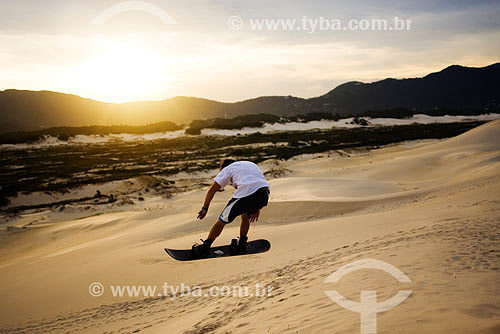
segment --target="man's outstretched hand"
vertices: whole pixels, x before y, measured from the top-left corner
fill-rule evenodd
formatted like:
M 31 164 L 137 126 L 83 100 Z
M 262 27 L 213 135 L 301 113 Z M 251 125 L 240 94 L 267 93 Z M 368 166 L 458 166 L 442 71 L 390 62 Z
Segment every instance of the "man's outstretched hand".
M 259 210 L 256 212 L 251 214 L 249 220 L 249 222 L 254 222 L 258 221 L 259 216 L 260 214 L 260 210 Z
M 208 211 L 207 209 L 202 208 L 198 213 L 197 219 L 201 219 L 200 220 L 204 218 L 206 215 Z

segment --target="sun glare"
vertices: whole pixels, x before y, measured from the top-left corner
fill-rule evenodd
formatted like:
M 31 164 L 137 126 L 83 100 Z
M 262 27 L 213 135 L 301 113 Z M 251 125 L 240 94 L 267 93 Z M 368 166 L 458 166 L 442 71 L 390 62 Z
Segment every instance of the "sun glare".
M 102 49 L 100 53 L 93 57 L 82 65 L 78 70 L 80 72 L 78 85 L 91 96 L 95 97 L 100 100 L 111 102 L 123 102 L 140 100 L 144 100 L 153 95 L 160 90 L 166 91 L 168 84 L 174 79 L 167 72 L 167 66 L 166 61 L 161 59 L 157 54 L 143 46 L 122 44 L 120 45 L 111 45 Z

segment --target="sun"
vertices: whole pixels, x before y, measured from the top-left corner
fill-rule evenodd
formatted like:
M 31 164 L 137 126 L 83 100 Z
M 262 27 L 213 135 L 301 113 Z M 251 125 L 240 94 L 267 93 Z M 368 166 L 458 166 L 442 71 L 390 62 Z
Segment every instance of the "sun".
M 99 52 L 79 66 L 78 85 L 91 96 L 107 102 L 125 102 L 149 99 L 160 91 L 166 90 L 173 79 L 168 72 L 168 62 L 153 51 L 143 45 L 124 43 L 115 43 L 100 48 Z

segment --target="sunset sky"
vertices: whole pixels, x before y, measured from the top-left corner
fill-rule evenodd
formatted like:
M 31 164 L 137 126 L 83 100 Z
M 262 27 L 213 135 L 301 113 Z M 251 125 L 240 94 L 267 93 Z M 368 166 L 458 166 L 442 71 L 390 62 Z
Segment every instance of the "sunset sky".
M 453 64 L 482 66 L 500 61 L 500 1 L 405 1 L 330 1 L 194 0 L 176 1 L 56 0 L 2 1 L 0 7 L 0 89 L 10 88 L 67 92 L 104 101 L 117 102 L 140 100 L 157 100 L 179 95 L 194 96 L 230 102 L 263 95 L 290 95 L 309 97 L 321 95 L 343 82 L 354 80 L 369 82 L 387 77 L 399 78 L 421 76 Z M 395 16 L 412 21 L 410 31 L 307 31 L 294 29 L 273 31 L 251 29 L 250 19 L 286 19 L 300 21 L 304 16 L 310 19 L 340 20 L 346 22 L 351 19 L 386 19 L 392 22 Z M 239 16 L 243 25 L 240 30 L 232 30 L 228 24 L 229 17 Z

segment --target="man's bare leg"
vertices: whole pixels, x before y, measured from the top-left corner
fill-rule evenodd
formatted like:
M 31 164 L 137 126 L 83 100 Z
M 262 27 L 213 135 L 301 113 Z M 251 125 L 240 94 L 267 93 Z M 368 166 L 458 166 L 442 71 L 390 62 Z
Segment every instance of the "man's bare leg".
M 247 236 L 249 229 L 249 225 L 250 225 L 248 216 L 246 215 L 248 214 L 242 214 L 241 217 L 240 233 L 240 237 L 247 237 Z
M 217 221 L 212 227 L 210 231 L 207 239 L 211 240 L 213 242 L 221 233 L 224 228 L 225 224 L 219 219 Z

